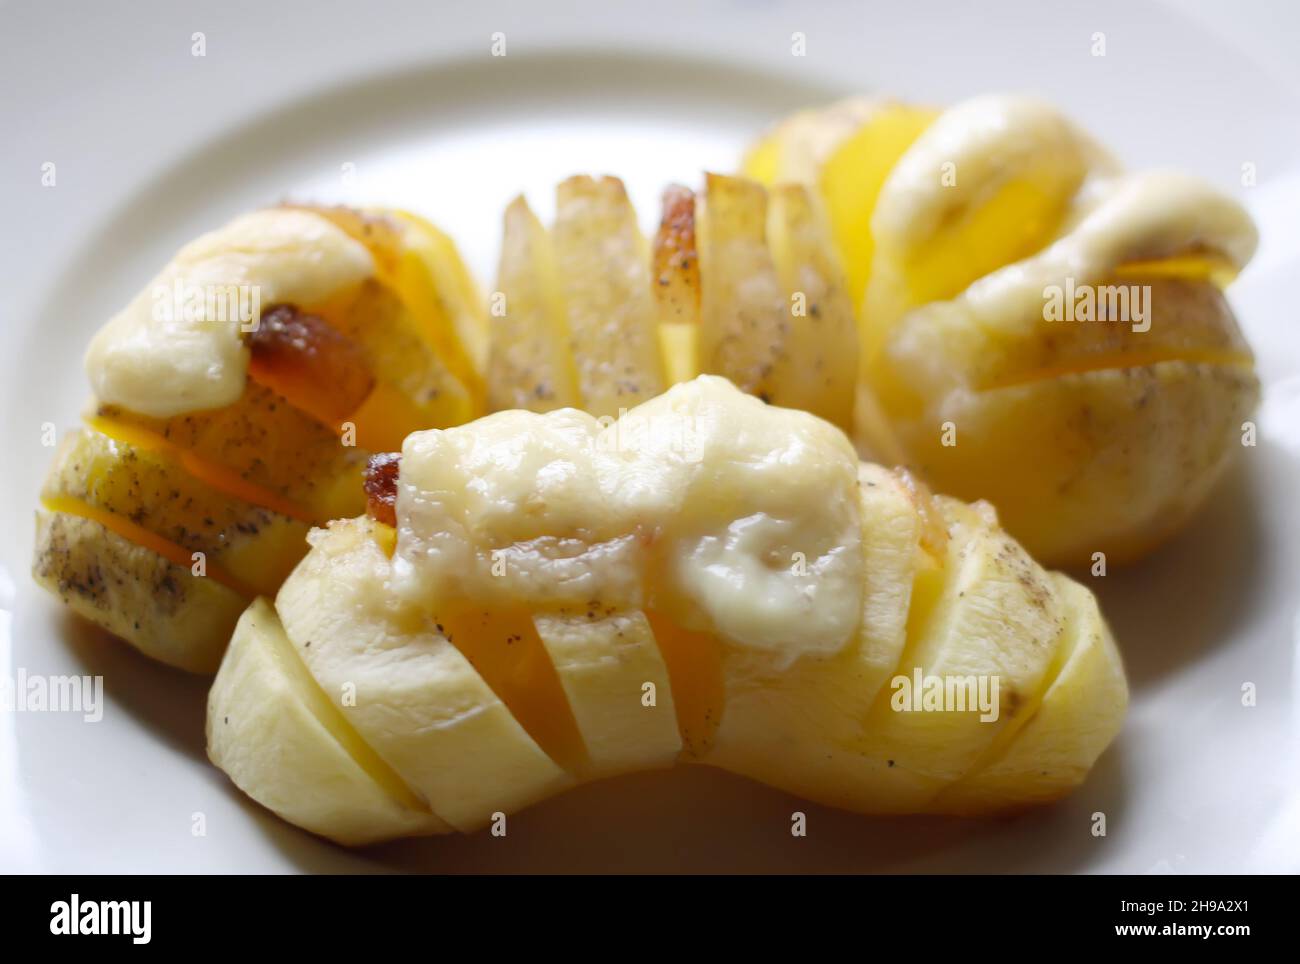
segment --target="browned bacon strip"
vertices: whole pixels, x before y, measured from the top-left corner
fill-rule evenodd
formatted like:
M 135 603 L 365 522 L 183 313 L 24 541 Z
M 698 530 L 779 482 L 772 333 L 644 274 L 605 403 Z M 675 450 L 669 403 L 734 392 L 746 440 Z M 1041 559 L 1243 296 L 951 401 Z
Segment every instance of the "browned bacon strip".
M 376 521 L 396 527 L 395 508 L 401 457 L 400 453 L 379 453 L 370 457 L 365 476 L 364 487 L 367 497 L 367 514 Z
M 316 315 L 309 314 L 290 304 L 277 304 L 263 311 L 256 329 L 250 333 L 248 341 L 251 351 L 250 374 L 255 380 L 288 399 L 293 405 L 333 428 L 357 411 L 374 387 L 375 379 L 361 347 Z

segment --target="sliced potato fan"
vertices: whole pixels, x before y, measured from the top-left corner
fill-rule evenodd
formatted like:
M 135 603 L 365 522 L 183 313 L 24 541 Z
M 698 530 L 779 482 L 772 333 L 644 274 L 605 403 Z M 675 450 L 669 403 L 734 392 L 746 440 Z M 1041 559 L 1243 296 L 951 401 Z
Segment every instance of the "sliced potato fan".
M 614 415 L 660 393 L 666 386 L 657 333 L 656 307 L 651 289 L 647 248 L 621 181 L 609 177 L 598 179 L 580 176 L 565 180 L 557 189 L 557 212 L 552 232 L 561 296 L 567 308 L 567 328 L 585 409 L 597 415 Z
M 425 800 L 438 802 L 437 815 L 460 830 L 481 826 L 493 812 L 514 810 L 563 788 L 570 779 L 542 750 L 452 640 L 416 614 L 388 604 L 382 589 L 389 565 L 380 528 L 364 519 L 334 524 L 316 537 L 316 546 L 278 595 L 277 609 L 296 654 L 359 735 L 390 763 Z M 304 780 L 301 792 L 285 786 L 284 793 L 312 792 L 313 782 Z M 344 705 L 347 692 L 355 693 L 354 705 Z M 260 788 L 243 787 L 256 797 Z
M 1120 726 L 1128 693 L 1118 655 L 1091 593 L 1065 578 L 1044 572 L 999 526 L 991 508 L 934 496 L 904 474 L 857 462 L 841 435 L 826 422 L 756 403 L 720 379 L 682 384 L 625 417 L 685 412 L 710 424 L 695 463 L 628 450 L 595 459 L 578 478 L 533 459 L 553 417 L 568 425 L 578 416 L 507 413 L 445 433 L 462 441 L 409 439 L 394 486 L 406 492 L 395 530 L 370 518 L 335 523 L 313 536 L 313 550 L 283 586 L 273 609 L 260 601 L 246 615 L 214 689 L 208 720 L 210 753 L 246 793 L 302 827 L 347 842 L 478 827 L 581 781 L 685 761 L 719 766 L 813 800 L 870 813 L 985 813 L 1053 799 L 1079 783 Z M 473 562 L 450 562 L 448 586 L 396 576 L 394 565 L 445 565 L 425 555 L 420 538 L 433 535 L 442 552 L 464 561 L 525 530 L 542 546 L 548 534 L 571 539 L 553 561 L 513 556 L 532 603 L 477 613 Z M 855 572 L 859 588 L 812 600 L 817 616 L 786 612 L 801 577 L 770 558 L 784 530 L 776 515 L 752 531 L 756 508 L 802 505 L 800 531 L 823 590 L 842 572 Z M 474 490 L 498 498 L 515 487 L 520 471 L 546 480 L 548 498 L 527 518 L 452 490 L 422 488 L 489 443 L 513 446 L 512 468 L 484 462 Z M 774 644 L 733 630 L 724 594 L 687 606 L 696 586 L 672 574 L 704 560 L 735 573 L 737 600 L 761 599 L 771 620 L 801 627 Z M 660 535 L 620 551 L 618 518 L 625 504 Z M 292 763 L 277 767 L 272 726 L 249 720 L 275 720 L 303 742 Z M 688 552 L 677 539 L 716 528 L 733 534 L 733 549 L 715 556 L 709 536 Z M 465 534 L 424 532 L 439 507 L 471 523 Z M 624 472 L 664 472 L 649 493 L 611 483 Z M 282 664 L 254 682 L 245 666 L 256 650 L 276 653 Z M 759 486 L 739 485 L 735 464 L 775 466 Z M 931 706 L 919 681 L 914 704 L 900 695 L 914 680 L 939 681 L 940 703 Z M 861 533 L 816 546 L 843 516 Z M 607 471 L 615 473 L 602 496 L 574 497 Z M 942 702 L 945 683 L 962 687 L 962 703 Z M 832 646 L 819 637 L 829 619 L 836 627 Z M 823 497 L 810 505 L 802 489 L 811 484 Z
M 821 215 L 804 188 L 788 186 L 771 195 L 754 181 L 710 174 L 700 195 L 677 185 L 665 192 L 660 227 L 651 245 L 644 242 L 622 183 L 613 178 L 573 177 L 558 187 L 556 223 L 548 232 L 520 198 L 507 209 L 492 331 L 488 379 L 490 408 L 522 407 L 541 412 L 570 405 L 609 417 L 701 372 L 724 374 L 744 390 L 774 404 L 803 408 L 846 427 L 851 423 L 858 340 L 849 295 Z
M 491 326 L 488 373 L 488 405 L 493 410 L 516 408 L 540 410 L 581 405 L 578 377 L 571 353 L 568 324 L 563 304 L 552 239 L 521 196 L 506 209 L 497 285 L 490 308 Z
M 396 448 L 411 430 L 462 423 L 482 411 L 483 318 L 467 273 L 443 234 L 409 215 L 284 206 L 248 214 L 183 248 L 150 286 L 97 334 L 86 360 L 98 396 L 87 411 L 86 428 L 65 437 L 42 495 L 34 569 L 36 579 L 81 613 L 158 659 L 193 671 L 214 671 L 239 611 L 257 594 L 273 594 L 305 551 L 308 526 L 359 513 L 365 503 L 360 480 L 370 450 Z M 233 317 L 213 294 L 238 293 L 258 315 Z M 159 297 L 176 291 L 187 300 L 159 311 Z
M 1096 143 L 1053 108 L 1032 98 L 989 95 L 940 111 L 859 99 L 793 116 L 770 132 L 746 158 L 745 170 L 770 185 L 793 181 L 816 189 L 860 312 L 862 364 L 855 430 L 860 446 L 879 457 L 910 465 L 942 492 L 993 501 L 1009 531 L 1048 563 L 1091 565 L 1098 552 L 1112 561 L 1134 560 L 1180 528 L 1209 492 L 1239 446 L 1242 424 L 1260 397 L 1253 359 L 1221 290 L 1254 253 L 1256 231 L 1240 205 L 1197 179 L 1169 172 L 1125 173 Z

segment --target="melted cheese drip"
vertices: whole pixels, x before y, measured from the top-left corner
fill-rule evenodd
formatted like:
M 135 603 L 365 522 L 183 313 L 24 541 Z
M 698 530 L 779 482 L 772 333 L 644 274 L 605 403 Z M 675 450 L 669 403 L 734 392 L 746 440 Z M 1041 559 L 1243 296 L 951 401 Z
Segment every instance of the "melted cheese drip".
M 1097 202 L 1081 216 L 1073 229 L 1035 255 L 989 273 L 971 285 L 955 299 L 974 322 L 992 328 L 1014 331 L 1041 321 L 1045 288 L 1071 277 L 1076 285 L 1101 283 L 1127 264 L 1167 258 L 1175 259 L 1189 251 L 1213 251 L 1237 267 L 1249 260 L 1257 240 L 1255 228 L 1240 206 L 1203 181 L 1191 176 L 1172 172 L 1144 172 L 1108 178 Z
M 1041 318 L 1045 287 L 1072 279 L 1076 285 L 1100 283 L 1129 265 L 1168 261 L 1171 274 L 1207 277 L 1206 265 L 1214 265 L 1213 280 L 1227 279 L 1252 257 L 1258 232 L 1241 206 L 1198 177 L 1167 171 L 1124 173 L 1096 144 L 1053 109 L 1029 97 L 992 96 L 975 99 L 947 110 L 906 152 L 883 187 L 870 224 L 880 256 L 872 270 L 880 295 L 867 301 L 868 320 L 878 339 L 911 307 L 952 298 L 951 310 L 968 313 L 974 323 L 1004 330 L 1021 330 L 1026 319 Z
M 541 415 L 517 410 L 494 414 L 464 427 L 415 433 L 406 440 L 397 497 L 397 544 L 393 559 L 393 588 L 398 594 L 432 612 L 451 604 L 545 612 L 611 607 L 646 610 L 688 632 L 712 634 L 734 646 L 769 653 L 777 666 L 803 655 L 830 655 L 850 644 L 860 616 L 863 588 L 856 453 L 839 429 L 806 413 L 767 406 L 718 377 L 702 376 L 643 404 L 611 423 L 568 408 Z
M 255 288 L 261 308 L 282 301 L 306 306 L 326 302 L 335 292 L 356 286 L 376 272 L 374 260 L 366 248 L 324 218 L 307 211 L 279 208 L 251 212 L 190 243 L 120 312 L 95 335 L 86 356 L 86 367 L 95 395 L 103 402 L 159 418 L 234 404 L 244 390 L 250 360 L 239 317 L 208 317 L 221 304 L 207 299 L 241 288 L 249 298 Z M 194 311 L 184 311 L 184 299 L 198 293 Z M 182 302 L 177 304 L 173 294 L 180 291 Z

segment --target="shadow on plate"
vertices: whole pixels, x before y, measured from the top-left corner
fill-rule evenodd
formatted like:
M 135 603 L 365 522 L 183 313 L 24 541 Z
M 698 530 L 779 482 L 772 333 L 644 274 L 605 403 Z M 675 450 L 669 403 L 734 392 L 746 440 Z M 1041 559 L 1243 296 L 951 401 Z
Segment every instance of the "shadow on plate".
M 86 673 L 103 677 L 105 694 L 115 707 L 120 707 L 144 724 L 164 743 L 197 760 L 206 761 L 204 729 L 209 678 L 190 674 L 154 661 L 105 631 L 65 609 L 61 613 L 60 635 Z
M 818 806 L 710 767 L 693 766 L 629 775 L 582 786 L 508 818 L 506 835 L 494 838 L 488 831 L 391 842 L 350 852 L 291 827 L 249 802 L 259 827 L 288 860 L 305 872 L 528 873 L 726 873 L 1073 872 L 1097 861 L 1099 848 L 1121 848 L 1126 800 L 1123 752 L 1117 747 L 1107 752 L 1083 788 L 1065 801 L 1016 815 L 982 820 L 930 817 L 866 817 Z M 1109 836 L 1093 836 L 1094 813 L 1105 813 Z M 807 836 L 791 835 L 794 813 L 806 814 Z
M 1190 664 L 1231 638 L 1233 628 L 1258 601 L 1265 575 L 1261 569 L 1269 534 L 1259 513 L 1257 494 L 1262 483 L 1255 458 L 1238 458 L 1209 500 L 1184 530 L 1149 557 L 1132 566 L 1112 569 L 1101 579 L 1078 573 L 1074 575 L 1096 592 L 1122 653 L 1132 689 L 1136 691 Z

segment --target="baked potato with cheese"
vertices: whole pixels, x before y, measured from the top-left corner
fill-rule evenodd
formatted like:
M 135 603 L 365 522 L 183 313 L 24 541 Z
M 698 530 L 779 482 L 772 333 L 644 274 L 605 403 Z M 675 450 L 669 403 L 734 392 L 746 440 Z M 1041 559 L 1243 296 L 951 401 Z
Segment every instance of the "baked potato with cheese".
M 411 430 L 461 423 L 482 412 L 485 331 L 480 300 L 453 246 L 434 226 L 402 212 L 365 213 L 338 208 L 279 207 L 249 213 L 186 246 L 140 294 L 96 335 L 86 357 L 94 398 L 82 427 L 64 438 L 41 494 L 33 571 L 36 579 L 77 611 L 157 659 L 192 671 L 214 672 L 240 612 L 258 595 L 272 593 L 306 550 L 308 528 L 362 511 L 361 477 L 369 451 L 395 448 Z
M 744 160 L 743 172 L 767 184 L 808 184 L 824 209 L 861 318 L 863 383 L 857 410 L 857 438 L 877 458 L 910 466 L 937 489 L 967 499 L 990 499 L 1008 530 L 1038 557 L 1051 564 L 1087 564 L 1099 551 L 1115 562 L 1139 558 L 1179 528 L 1204 499 L 1241 443 L 1243 424 L 1260 397 L 1252 356 L 1222 290 L 1250 259 L 1258 236 L 1241 206 L 1197 179 L 1169 172 L 1125 173 L 1095 142 L 1052 107 L 1030 98 L 990 96 L 939 111 L 862 97 L 792 116 L 762 138 Z
M 406 440 L 387 499 L 373 486 L 370 515 L 313 531 L 312 548 L 271 602 L 260 598 L 243 616 L 208 697 L 208 753 L 242 790 L 292 823 L 346 844 L 475 828 L 584 780 L 683 762 L 718 766 L 823 803 L 866 813 L 987 813 L 1052 800 L 1078 784 L 1121 726 L 1128 692 L 1118 654 L 1092 594 L 1069 579 L 1043 570 L 1000 527 L 991 507 L 933 495 L 905 473 L 861 462 L 844 433 L 813 415 L 762 404 L 719 377 L 703 376 L 644 403 L 610 424 L 573 409 L 501 412 L 457 428 L 416 433 Z M 974 706 L 976 680 L 991 698 Z M 663 430 L 630 432 L 629 421 Z

